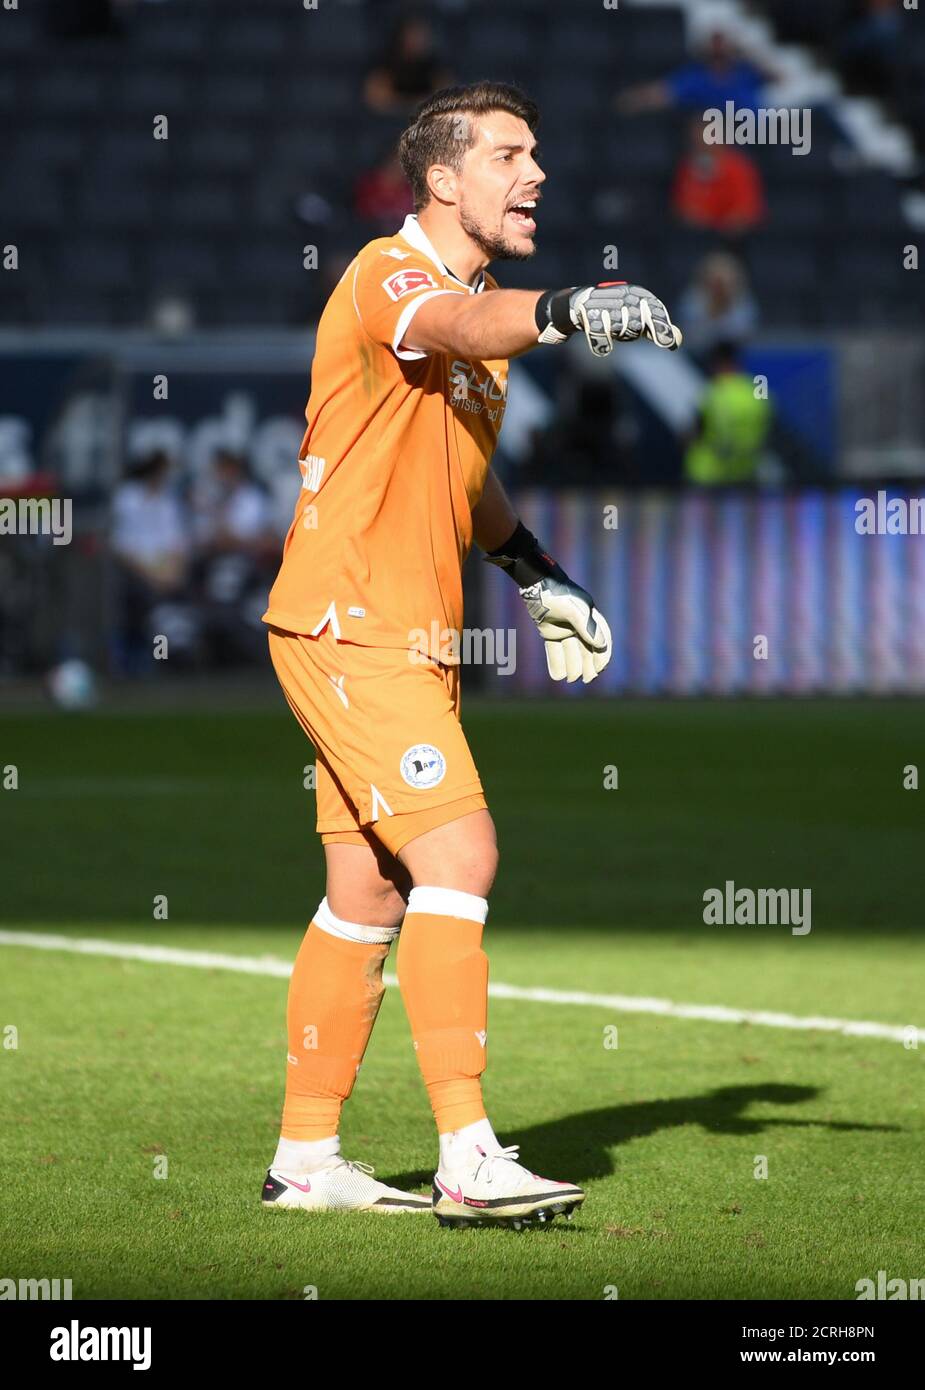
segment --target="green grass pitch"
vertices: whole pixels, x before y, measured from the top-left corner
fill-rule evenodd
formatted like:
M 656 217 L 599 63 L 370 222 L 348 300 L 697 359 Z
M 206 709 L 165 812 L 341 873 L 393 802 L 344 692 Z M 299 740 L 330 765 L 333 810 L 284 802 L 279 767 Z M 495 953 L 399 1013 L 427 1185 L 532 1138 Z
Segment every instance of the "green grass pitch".
M 631 1299 L 852 1298 L 862 1277 L 922 1277 L 924 1050 L 886 1039 L 617 1011 L 608 1007 L 492 998 L 486 1096 L 496 1130 L 537 1172 L 582 1183 L 589 1197 L 573 1221 L 545 1229 L 443 1232 L 431 1218 L 265 1213 L 257 1199 L 274 1144 L 285 1070 L 285 978 L 0 945 L 0 1278 L 71 1278 L 74 1298 L 244 1298 L 493 1299 Z M 499 703 L 469 701 L 463 716 L 498 826 L 503 861 L 485 935 L 493 982 L 925 1027 L 921 791 L 903 790 L 903 767 L 923 764 L 922 705 L 901 702 Z M 301 784 L 311 753 L 287 711 L 274 705 L 249 711 L 6 716 L 0 766 L 17 766 L 19 789 L 3 791 L 3 928 L 291 960 L 323 887 L 311 796 Z M 344 1150 L 398 1184 L 428 1189 L 435 1156 L 434 1133 L 397 989 L 389 989 L 343 1125 Z M 704 926 L 702 893 L 730 878 L 739 886 L 811 888 L 812 932 L 799 938 L 780 926 Z M 153 920 L 153 901 L 166 894 L 170 920 Z M 604 790 L 604 766 L 618 767 L 619 789 Z

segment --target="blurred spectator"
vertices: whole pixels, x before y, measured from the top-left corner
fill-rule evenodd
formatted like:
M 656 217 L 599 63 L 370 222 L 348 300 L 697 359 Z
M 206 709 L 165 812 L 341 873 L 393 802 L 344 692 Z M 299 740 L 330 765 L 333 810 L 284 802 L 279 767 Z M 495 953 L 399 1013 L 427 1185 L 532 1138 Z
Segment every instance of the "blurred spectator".
M 385 114 L 400 114 L 454 80 L 439 54 L 431 23 L 424 15 L 411 13 L 399 20 L 379 63 L 368 74 L 364 88 L 365 101 L 371 110 Z
M 704 111 L 709 108 L 723 109 L 726 101 L 733 101 L 737 109 L 756 109 L 761 103 L 763 88 L 767 82 L 775 80 L 777 74 L 769 67 L 762 67 L 741 57 L 733 40 L 722 31 L 717 30 L 710 35 L 701 56 L 660 80 L 631 87 L 617 95 L 616 108 L 626 114 L 670 108 Z
M 838 49 L 839 58 L 845 75 L 850 83 L 863 90 L 887 97 L 892 91 L 900 69 L 902 58 L 901 0 L 863 0 L 858 17 L 850 26 Z
M 265 604 L 266 589 L 278 559 L 279 541 L 273 528 L 270 498 L 250 476 L 245 458 L 231 449 L 219 449 L 213 460 L 210 474 L 194 499 L 197 550 L 197 590 L 201 605 L 201 629 L 213 660 L 226 662 L 255 655 L 262 636 L 259 618 Z
M 741 369 L 735 343 L 722 343 L 715 348 L 711 361 L 711 376 L 700 405 L 698 429 L 686 452 L 684 463 L 686 477 L 689 482 L 702 486 L 746 484 L 755 481 L 761 462 L 771 423 L 770 402 L 756 394 L 754 380 Z
M 727 252 L 716 252 L 704 258 L 696 270 L 694 278 L 679 300 L 677 322 L 682 326 L 685 346 L 696 356 L 706 358 L 720 342 L 732 342 L 741 345 L 755 329 L 758 319 L 758 304 L 748 285 L 745 269 L 737 257 Z
M 766 217 L 766 207 L 762 180 L 757 167 L 741 150 L 707 142 L 707 127 L 696 117 L 689 125 L 690 151 L 680 162 L 676 173 L 672 193 L 672 205 L 675 215 L 690 227 L 713 230 L 726 236 L 736 237 L 756 228 Z
M 158 449 L 144 456 L 129 469 L 126 479 L 116 488 L 112 502 L 111 547 L 117 570 L 117 665 L 124 674 L 136 673 L 152 660 L 151 613 L 159 602 L 181 596 L 187 576 L 191 545 L 181 509 L 170 483 L 171 461 L 166 451 Z
M 238 554 L 257 557 L 264 552 L 268 544 L 276 550 L 277 538 L 271 534 L 268 497 L 264 490 L 251 478 L 245 457 L 229 448 L 220 448 L 214 456 L 210 475 L 204 487 L 200 488 L 195 504 L 197 550 L 206 555 Z
M 406 215 L 415 211 L 410 186 L 402 170 L 396 150 L 391 150 L 377 167 L 360 175 L 354 186 L 354 211 L 357 217 L 374 224 L 377 231 L 392 231 L 402 224 Z
M 308 188 L 299 194 L 295 201 L 294 208 L 295 213 L 298 218 L 309 225 L 325 225 L 331 221 L 334 210 L 329 200 L 315 188 Z
M 181 290 L 164 290 L 155 292 L 152 298 L 148 321 L 152 331 L 165 337 L 181 338 L 192 332 L 196 325 L 196 316 L 194 307 L 188 296 Z

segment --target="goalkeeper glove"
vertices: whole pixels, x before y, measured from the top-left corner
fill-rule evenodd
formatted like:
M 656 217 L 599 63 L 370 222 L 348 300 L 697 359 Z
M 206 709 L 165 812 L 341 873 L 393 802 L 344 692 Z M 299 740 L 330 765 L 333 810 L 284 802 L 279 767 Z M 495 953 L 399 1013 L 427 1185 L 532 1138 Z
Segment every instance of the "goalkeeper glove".
M 674 351 L 682 344 L 682 333 L 671 321 L 665 305 L 645 288 L 625 282 L 604 282 L 595 286 L 571 288 L 545 292 L 537 302 L 535 313 L 540 343 L 558 344 L 580 328 L 584 333 L 593 354 L 603 356 L 611 352 L 615 340 L 630 341 L 646 337 L 660 347 Z
M 570 580 L 558 564 L 542 550 L 537 540 L 521 522 L 505 545 L 485 556 L 486 560 L 504 569 L 517 583 L 529 613 L 544 641 L 548 671 L 553 680 L 590 682 L 606 667 L 612 656 L 612 641 L 609 627 L 587 591 Z

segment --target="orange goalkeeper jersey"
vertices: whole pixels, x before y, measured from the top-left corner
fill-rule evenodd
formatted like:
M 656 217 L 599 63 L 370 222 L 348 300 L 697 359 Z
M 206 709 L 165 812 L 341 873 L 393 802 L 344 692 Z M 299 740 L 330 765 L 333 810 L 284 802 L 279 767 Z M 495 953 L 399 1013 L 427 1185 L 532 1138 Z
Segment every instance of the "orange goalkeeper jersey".
M 318 635 L 329 625 L 336 638 L 363 645 L 414 648 L 446 663 L 449 650 L 447 632 L 462 629 L 462 565 L 472 541 L 471 512 L 481 493 L 504 413 L 508 362 L 453 359 L 453 354 L 417 352 L 402 346 L 410 323 L 420 305 L 436 295 L 489 292 L 497 286 L 485 273 L 473 288 L 459 280 L 443 265 L 415 216 L 409 215 L 398 235 L 373 240 L 358 253 L 328 301 L 318 327 L 305 434 L 299 460 L 303 483 L 264 621 L 296 634 Z

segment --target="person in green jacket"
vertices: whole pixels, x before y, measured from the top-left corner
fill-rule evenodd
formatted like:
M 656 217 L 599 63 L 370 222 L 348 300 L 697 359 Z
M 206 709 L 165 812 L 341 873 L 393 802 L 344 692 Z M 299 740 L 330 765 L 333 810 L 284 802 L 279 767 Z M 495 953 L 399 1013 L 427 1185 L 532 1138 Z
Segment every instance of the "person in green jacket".
M 757 393 L 753 378 L 742 371 L 735 344 L 724 343 L 717 346 L 711 359 L 710 379 L 701 403 L 698 431 L 688 446 L 684 461 L 685 477 L 688 482 L 703 486 L 747 484 L 754 481 L 771 423 L 771 408 L 768 400 Z

